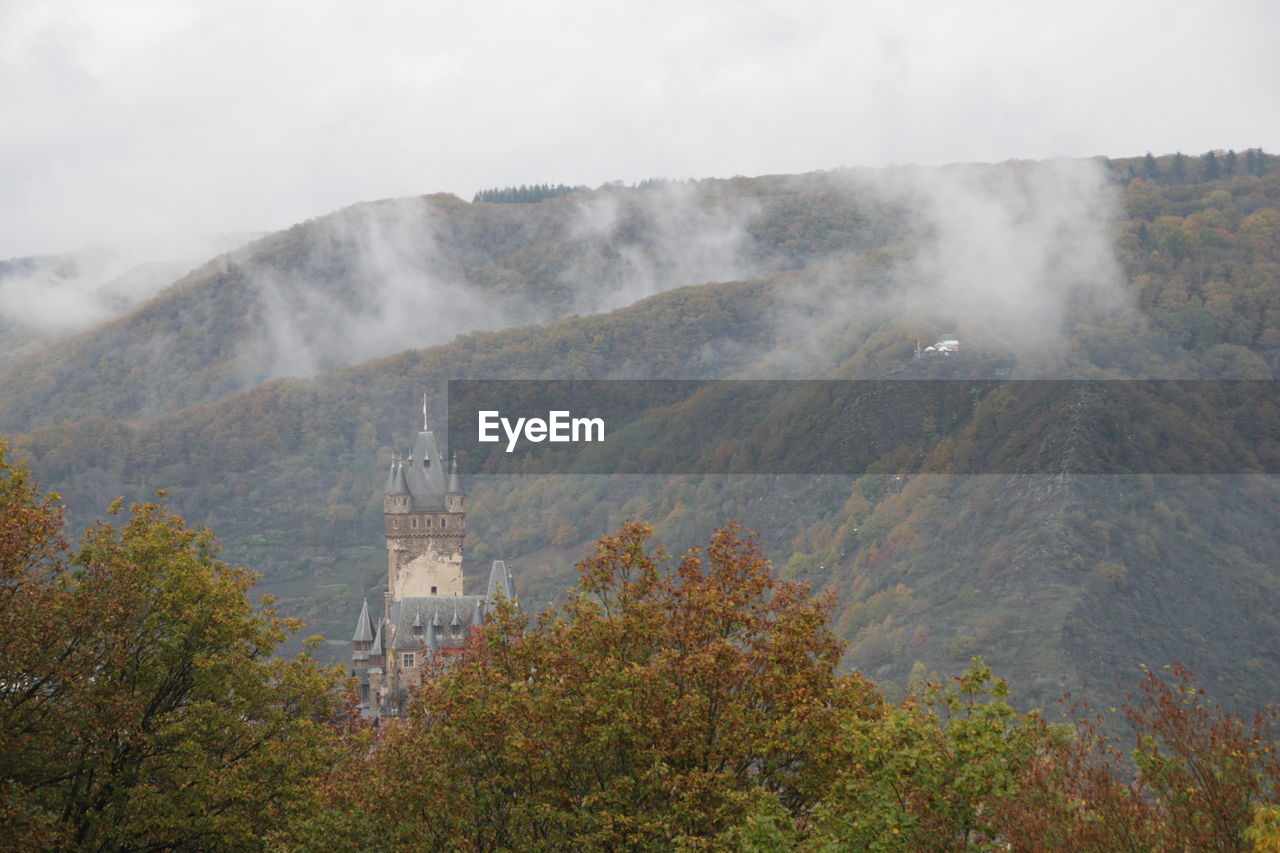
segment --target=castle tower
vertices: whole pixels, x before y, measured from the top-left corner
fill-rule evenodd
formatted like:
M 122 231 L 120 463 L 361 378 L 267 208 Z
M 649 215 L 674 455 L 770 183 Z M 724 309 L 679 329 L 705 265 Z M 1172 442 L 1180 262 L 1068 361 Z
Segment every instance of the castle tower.
M 465 534 L 465 497 L 461 490 L 455 466 L 448 475 L 433 433 L 425 428 L 418 435 L 409 459 L 394 461 L 389 472 L 384 500 L 384 517 L 388 559 L 387 604 L 412 597 L 463 595 L 462 557 Z
M 376 623 L 371 619 L 367 602 L 363 602 L 352 641 L 352 674 L 358 678 L 362 714 L 374 720 L 402 715 L 411 691 L 420 684 L 424 665 L 438 655 L 456 654 L 479 631 L 500 597 L 518 603 L 509 570 L 503 560 L 494 561 L 486 591 L 478 595 L 464 595 L 462 568 L 466 502 L 454 460 L 447 474 L 435 437 L 425 423 L 426 409 L 424 400 L 424 426 L 408 459 L 396 459 L 389 468 L 384 494 L 384 528 L 388 557 L 388 581 L 382 618 Z

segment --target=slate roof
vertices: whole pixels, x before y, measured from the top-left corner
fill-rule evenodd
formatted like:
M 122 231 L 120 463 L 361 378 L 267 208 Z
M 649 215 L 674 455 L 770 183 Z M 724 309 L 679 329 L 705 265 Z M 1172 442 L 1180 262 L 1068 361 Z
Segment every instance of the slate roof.
M 362 602 L 362 609 L 358 618 L 353 639 L 353 643 L 372 641 L 373 637 L 367 601 L 367 599 Z
M 391 645 L 393 650 L 414 651 L 427 642 L 429 635 L 434 634 L 437 643 L 442 646 L 460 646 L 469 638 L 470 630 L 478 617 L 483 622 L 484 596 L 447 596 L 408 597 L 391 603 L 389 618 L 393 627 Z M 415 635 L 413 631 L 415 621 L 427 627 L 422 635 Z M 453 637 L 455 625 L 461 637 Z
M 461 488 L 460 481 L 457 469 L 456 454 L 451 461 L 451 466 L 447 489 L 448 493 L 461 493 Z
M 444 464 L 434 435 L 429 429 L 418 433 L 412 453 L 402 469 L 407 489 L 412 496 L 411 509 L 416 512 L 443 512 L 445 508 L 444 496 L 446 488 Z
M 391 472 L 389 476 L 387 488 L 387 494 L 404 494 L 410 492 L 406 481 L 405 472 L 406 463 L 402 460 L 393 463 Z
M 486 597 L 490 606 L 496 601 L 500 592 L 503 598 L 511 599 L 516 598 L 513 587 L 512 580 L 503 560 L 495 560 L 492 565 L 490 577 L 486 593 Z

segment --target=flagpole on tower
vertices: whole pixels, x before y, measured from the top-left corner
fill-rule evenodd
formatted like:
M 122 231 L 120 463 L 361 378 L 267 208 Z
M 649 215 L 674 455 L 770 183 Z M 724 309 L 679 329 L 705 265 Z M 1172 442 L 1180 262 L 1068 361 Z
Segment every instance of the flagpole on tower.
M 424 432 L 428 431 L 427 416 L 427 395 L 424 391 L 423 398 L 423 407 L 422 407 L 424 422 L 423 420 L 424 425 L 423 430 Z

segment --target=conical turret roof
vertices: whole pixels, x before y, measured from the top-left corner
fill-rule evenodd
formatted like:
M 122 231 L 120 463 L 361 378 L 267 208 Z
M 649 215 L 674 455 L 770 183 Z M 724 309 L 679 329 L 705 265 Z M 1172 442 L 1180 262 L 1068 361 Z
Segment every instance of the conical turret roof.
M 407 490 L 412 496 L 412 510 L 426 512 L 445 511 L 444 496 L 446 489 L 444 465 L 434 434 L 429 430 L 424 430 L 418 434 L 413 451 L 405 466 L 404 476 Z
M 366 642 L 371 642 L 373 638 L 373 634 L 370 619 L 367 599 L 362 602 L 362 609 L 357 621 L 353 638 L 353 643 Z
M 462 493 L 457 467 L 456 454 L 451 458 L 451 464 L 447 490 L 450 493 Z
M 511 599 L 516 598 L 510 574 L 503 560 L 494 560 L 492 566 L 486 596 L 491 604 L 497 600 L 499 592 L 503 598 Z

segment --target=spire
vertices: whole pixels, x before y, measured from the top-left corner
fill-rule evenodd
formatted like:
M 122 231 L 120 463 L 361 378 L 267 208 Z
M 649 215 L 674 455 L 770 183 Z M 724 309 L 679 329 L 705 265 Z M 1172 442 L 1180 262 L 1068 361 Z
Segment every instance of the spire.
M 380 621 L 372 645 L 369 651 L 369 657 L 379 657 L 384 654 L 383 631 L 383 626 Z
M 450 623 L 451 627 L 456 629 L 460 627 L 461 623 L 457 609 L 456 605 L 455 605 L 452 619 Z
M 451 454 L 451 466 L 448 484 L 446 491 L 450 493 L 461 493 L 461 489 L 459 477 L 457 469 L 456 453 Z
M 390 494 L 406 494 L 410 492 L 406 481 L 403 462 L 398 462 L 395 466 L 395 471 Z
M 423 632 L 423 624 L 421 612 L 420 610 L 416 610 L 414 620 L 411 627 L 412 634 L 415 636 L 422 636 Z
M 514 600 L 516 596 L 513 588 L 512 581 L 504 560 L 494 560 L 492 566 L 486 597 L 491 607 L 496 601 L 499 593 L 505 598 Z
M 358 618 L 353 639 L 353 643 L 367 643 L 372 641 L 373 637 L 367 601 L 367 599 L 362 601 L 362 609 Z
M 393 494 L 397 493 L 395 489 L 395 476 L 397 469 L 397 465 L 394 459 L 391 463 L 385 489 L 385 494 Z
M 442 624 L 440 618 L 438 609 L 434 611 L 432 620 L 430 624 L 431 628 L 439 628 Z
M 419 433 L 408 461 L 402 465 L 405 479 L 405 490 L 412 495 L 412 506 L 415 511 L 443 511 L 445 507 L 446 476 L 444 460 L 441 456 L 434 434 L 428 430 Z

